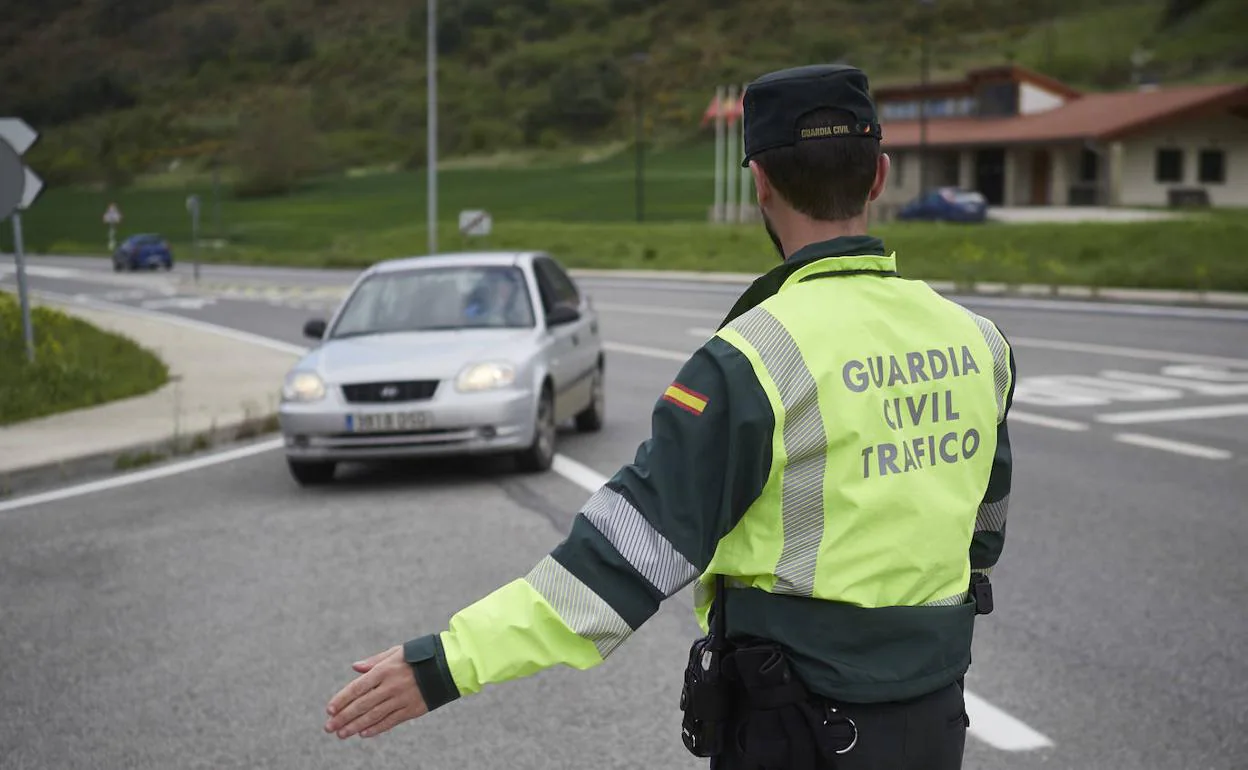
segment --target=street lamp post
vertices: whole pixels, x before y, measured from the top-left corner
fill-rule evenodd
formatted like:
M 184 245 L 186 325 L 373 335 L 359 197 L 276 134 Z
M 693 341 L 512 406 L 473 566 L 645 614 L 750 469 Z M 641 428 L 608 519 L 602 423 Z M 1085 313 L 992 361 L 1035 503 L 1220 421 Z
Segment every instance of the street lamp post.
M 920 194 L 925 193 L 928 187 L 927 139 L 927 88 L 929 81 L 930 58 L 929 45 L 930 9 L 935 0 L 918 0 L 923 7 L 920 23 L 920 86 L 919 109 L 919 172 Z
M 635 144 L 635 198 L 636 220 L 641 223 L 644 219 L 644 108 L 642 75 L 643 67 L 649 56 L 644 52 L 636 52 L 631 56 L 636 68 L 634 82 Z
M 437 219 L 437 154 L 438 150 L 437 131 L 437 87 L 436 64 L 437 60 L 436 25 L 436 0 L 427 0 L 427 206 L 428 252 L 435 255 L 438 246 Z

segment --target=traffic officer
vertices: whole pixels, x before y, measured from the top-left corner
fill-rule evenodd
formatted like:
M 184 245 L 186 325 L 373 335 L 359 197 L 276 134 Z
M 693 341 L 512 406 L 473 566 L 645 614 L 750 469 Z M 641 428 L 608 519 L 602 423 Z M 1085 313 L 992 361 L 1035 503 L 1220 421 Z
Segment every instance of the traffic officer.
M 653 408 L 652 435 L 577 514 L 566 538 L 528 573 L 454 614 L 445 631 L 420 637 L 355 664 L 359 676 L 329 701 L 326 731 L 371 737 L 488 686 L 562 664 L 583 670 L 600 664 L 672 596 L 693 582 L 702 638 L 692 647 L 682 700 L 685 746 L 719 768 L 899 768 L 960 768 L 967 724 L 961 683 L 969 666 L 974 618 L 992 609 L 987 575 L 1002 552 L 1012 459 L 1006 426 L 1016 374 L 1011 348 L 994 324 L 900 274 L 896 256 L 866 232 L 867 205 L 883 191 L 890 167 L 865 74 L 849 65 L 801 67 L 768 74 L 749 85 L 744 97 L 745 164 L 753 175 L 766 230 L 784 261 L 745 290 L 716 333 L 689 358 Z

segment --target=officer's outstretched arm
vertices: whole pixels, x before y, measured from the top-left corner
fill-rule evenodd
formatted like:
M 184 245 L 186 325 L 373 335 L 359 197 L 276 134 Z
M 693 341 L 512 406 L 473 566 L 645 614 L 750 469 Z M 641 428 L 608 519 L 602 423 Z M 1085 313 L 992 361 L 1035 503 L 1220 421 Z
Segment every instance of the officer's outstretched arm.
M 772 410 L 747 358 L 717 337 L 695 352 L 653 408 L 651 437 L 640 446 L 633 462 L 623 467 L 589 499 L 576 517 L 567 538 L 528 573 L 455 614 L 444 632 L 410 640 L 403 648 L 430 710 L 490 684 L 519 678 L 562 663 L 582 670 L 599 664 L 658 610 L 659 603 L 688 585 L 707 567 L 717 545 L 760 494 L 771 466 Z
M 988 575 L 997 563 L 1003 550 L 1012 477 L 1012 455 L 1007 426 L 1008 413 L 1012 403 L 1016 373 L 1016 368 L 1012 350 L 1008 350 L 1009 378 L 997 431 L 997 444 L 986 492 L 978 512 L 970 550 L 970 564 L 972 571 Z

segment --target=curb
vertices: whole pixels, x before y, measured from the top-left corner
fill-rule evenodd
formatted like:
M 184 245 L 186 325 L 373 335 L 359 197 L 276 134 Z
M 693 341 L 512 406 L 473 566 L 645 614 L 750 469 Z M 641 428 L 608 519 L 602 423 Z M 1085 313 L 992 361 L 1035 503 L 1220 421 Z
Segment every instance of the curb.
M 113 449 L 8 471 L 0 470 L 0 500 L 68 482 L 85 481 L 109 476 L 117 473 L 160 464 L 170 460 L 188 458 L 232 444 L 247 441 L 278 432 L 276 410 L 236 420 L 198 433 L 171 435 L 161 439 L 138 442 Z M 119 466 L 127 458 L 133 458 L 133 464 L 123 468 Z
M 1075 285 L 1007 284 L 998 282 L 970 283 L 965 284 L 946 280 L 928 280 L 927 284 L 938 292 L 958 295 L 1093 300 L 1107 303 L 1128 303 L 1213 308 L 1248 309 L 1248 292 L 1199 291 L 1195 290 L 1165 290 L 1119 287 L 1095 287 Z M 685 271 L 589 269 L 570 269 L 568 273 L 577 278 L 707 283 L 746 286 L 759 276 L 752 274 Z

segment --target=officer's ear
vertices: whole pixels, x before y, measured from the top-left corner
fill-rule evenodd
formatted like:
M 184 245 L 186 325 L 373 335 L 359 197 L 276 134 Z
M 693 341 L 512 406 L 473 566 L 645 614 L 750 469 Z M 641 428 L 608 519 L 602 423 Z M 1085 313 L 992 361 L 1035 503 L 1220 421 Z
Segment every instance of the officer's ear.
M 875 201 L 883 192 L 886 187 L 891 167 L 891 158 L 885 153 L 881 152 L 877 160 L 876 178 L 870 190 L 868 200 Z
M 749 167 L 754 180 L 754 185 L 756 192 L 757 202 L 760 207 L 766 207 L 773 199 L 775 192 L 761 166 L 754 160 L 749 161 Z

